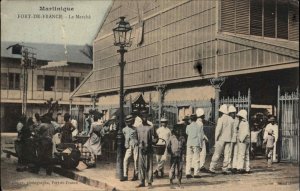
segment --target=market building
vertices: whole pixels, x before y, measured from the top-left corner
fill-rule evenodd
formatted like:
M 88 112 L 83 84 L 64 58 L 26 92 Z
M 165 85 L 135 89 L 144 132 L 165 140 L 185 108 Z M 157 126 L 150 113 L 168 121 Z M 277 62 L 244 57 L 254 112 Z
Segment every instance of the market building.
M 124 77 L 125 89 L 125 108 L 132 109 L 134 101 L 142 95 L 156 124 L 158 116 L 165 115 L 172 125 L 181 120 L 185 115 L 189 115 L 198 107 L 204 108 L 207 120 L 213 123 L 218 116 L 217 108 L 223 103 L 233 104 L 239 109 L 244 108 L 248 110 L 250 117 L 257 112 L 275 115 L 278 119 L 282 144 L 281 159 L 289 161 L 299 161 L 299 132 L 298 107 L 299 102 L 298 83 L 299 61 L 299 0 L 278 0 L 274 1 L 254 0 L 232 0 L 228 1 L 192 0 L 163 0 L 129 1 L 115 0 L 107 12 L 106 16 L 94 41 L 94 49 L 93 70 L 72 94 L 71 98 L 78 97 L 82 98 L 94 95 L 98 98 L 97 107 L 106 113 L 107 117 L 115 111 L 119 103 L 119 88 L 120 80 L 119 55 L 114 44 L 113 29 L 120 16 L 125 16 L 133 27 L 132 38 L 133 43 L 125 55 L 126 64 Z
M 47 112 L 47 105 L 44 103 L 52 98 L 54 101 L 58 101 L 59 107 L 54 114 L 55 118 L 57 113 L 62 113 L 60 120 L 63 120 L 63 114 L 70 111 L 71 107 L 73 117 L 80 122 L 82 117 L 78 114 L 83 112 L 84 106 L 91 104 L 91 98 L 75 98 L 70 100 L 70 94 L 80 83 L 92 69 L 92 61 L 80 52 L 85 47 L 76 45 L 69 45 L 65 47 L 64 45 L 52 44 L 25 43 L 25 46 L 32 48 L 36 54 L 37 63 L 37 67 L 33 69 L 27 69 L 28 76 L 27 85 L 27 107 L 26 114 L 29 118 L 35 113 L 43 114 Z M 22 107 L 24 80 L 21 64 L 21 55 L 12 54 L 12 50 L 6 48 L 17 43 L 13 42 L 1 42 L 1 132 L 16 132 L 16 125 L 22 113 Z M 60 63 L 64 63 L 67 65 L 60 65 Z

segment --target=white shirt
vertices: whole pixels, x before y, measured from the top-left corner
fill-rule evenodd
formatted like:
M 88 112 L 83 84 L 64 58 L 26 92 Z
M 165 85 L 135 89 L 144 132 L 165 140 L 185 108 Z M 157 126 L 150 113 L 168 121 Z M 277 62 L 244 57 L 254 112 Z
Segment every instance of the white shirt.
M 187 126 L 186 130 L 186 134 L 188 135 L 187 143 L 187 147 L 194 146 L 200 146 L 201 149 L 202 147 L 203 134 L 202 136 L 201 133 L 201 129 L 197 123 L 196 122 L 192 122 L 191 124 Z
M 142 125 L 142 119 L 138 116 L 136 116 L 135 119 L 135 121 L 133 125 L 135 127 L 140 127 L 138 126 Z M 153 126 L 153 123 L 147 120 L 147 123 L 151 126 Z
M 243 119 L 239 124 L 239 128 L 238 139 L 240 142 L 248 142 L 249 144 L 250 140 L 250 131 L 249 124 L 247 120 Z
M 167 144 L 170 138 L 171 134 L 171 132 L 169 128 L 168 127 L 164 127 L 162 126 L 156 130 L 156 132 L 159 138 L 160 138 L 158 141 L 157 145 L 162 145 Z M 166 143 L 162 140 L 161 139 L 163 139 L 167 142 Z
M 215 140 L 216 142 L 220 140 L 221 141 L 227 142 L 231 142 L 232 141 L 232 137 L 234 132 L 233 131 L 233 122 L 232 124 L 233 119 L 229 116 L 227 114 L 223 114 L 218 120 L 217 125 L 215 131 Z
M 204 128 L 203 123 L 201 118 L 198 118 L 196 122 L 200 127 L 200 130 L 201 134 L 200 135 L 202 136 L 201 140 L 205 140 L 203 139 L 208 140 L 205 134 L 204 133 Z
M 260 130 L 258 131 L 251 131 L 251 142 L 253 143 L 257 143 L 258 139 L 258 134 L 262 131 Z
M 270 122 L 266 127 L 265 129 L 263 138 L 266 139 L 266 138 L 268 134 L 268 132 L 271 128 L 273 130 L 273 134 L 275 138 L 275 142 L 277 142 L 278 138 L 278 125 L 276 124 L 272 125 Z

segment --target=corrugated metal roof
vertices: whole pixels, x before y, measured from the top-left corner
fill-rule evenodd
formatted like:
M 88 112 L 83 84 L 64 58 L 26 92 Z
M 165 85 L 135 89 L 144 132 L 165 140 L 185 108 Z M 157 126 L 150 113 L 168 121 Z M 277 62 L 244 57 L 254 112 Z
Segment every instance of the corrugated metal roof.
M 18 58 L 22 57 L 19 55 L 15 55 L 11 53 L 11 49 L 7 50 L 7 47 L 18 43 L 22 45 L 34 48 L 34 52 L 37 53 L 37 59 L 39 60 L 52 61 L 58 61 L 67 60 L 67 62 L 72 63 L 77 63 L 92 64 L 92 62 L 90 59 L 80 52 L 84 47 L 84 45 L 66 45 L 67 52 L 67 56 L 66 58 L 65 49 L 65 45 L 61 44 L 56 44 L 34 43 L 30 43 L 8 42 L 3 42 L 2 40 L 1 45 L 1 57 L 14 58 Z

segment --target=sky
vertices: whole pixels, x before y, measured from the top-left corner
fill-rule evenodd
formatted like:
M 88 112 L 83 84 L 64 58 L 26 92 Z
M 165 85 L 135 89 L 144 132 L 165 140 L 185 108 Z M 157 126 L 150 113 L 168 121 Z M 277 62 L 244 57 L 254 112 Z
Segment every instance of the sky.
M 112 0 L 83 0 L 79 1 L 71 0 L 56 0 L 52 1 L 44 0 L 1 0 L 1 41 L 25 42 L 36 43 L 65 44 L 73 44 L 80 45 L 89 44 L 91 45 L 99 29 L 101 23 L 109 6 L 112 2 Z M 62 8 L 64 10 L 57 10 Z

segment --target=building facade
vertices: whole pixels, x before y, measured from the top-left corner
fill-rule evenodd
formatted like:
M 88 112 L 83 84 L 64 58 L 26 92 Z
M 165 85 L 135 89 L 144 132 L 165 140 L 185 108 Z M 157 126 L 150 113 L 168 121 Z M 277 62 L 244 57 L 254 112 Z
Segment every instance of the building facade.
M 37 113 L 42 114 L 46 113 L 48 108 L 45 102 L 51 99 L 58 101 L 59 107 L 54 114 L 55 118 L 57 113 L 63 114 L 70 111 L 70 108 L 77 108 L 76 113 L 79 109 L 82 113 L 84 106 L 88 106 L 92 103 L 90 98 L 75 98 L 70 100 L 70 94 L 80 83 L 92 69 L 92 65 L 90 60 L 80 53 L 81 46 L 71 46 L 67 47 L 68 55 L 70 57 L 74 57 L 67 60 L 67 66 L 53 67 L 47 62 L 55 60 L 65 60 L 64 55 L 64 45 L 34 44 L 30 43 L 25 46 L 34 47 L 37 55 L 37 67 L 34 69 L 28 69 L 27 90 L 27 108 L 26 115 L 30 117 Z M 22 112 L 23 84 L 24 79 L 21 64 L 21 56 L 11 54 L 11 50 L 5 49 L 13 42 L 2 42 L 1 57 L 1 132 L 16 132 L 16 124 Z M 78 120 L 82 120 L 77 117 L 73 116 Z
M 221 97 L 239 97 L 244 94 L 249 100 L 245 106 L 251 115 L 255 112 L 263 109 L 279 118 L 278 99 L 283 92 L 291 92 L 296 91 L 298 84 L 299 54 L 299 2 L 295 0 L 221 0 L 217 1 L 203 0 L 167 0 L 125 1 L 115 0 L 108 11 L 97 36 L 94 41 L 94 52 L 93 71 L 73 93 L 72 97 L 88 97 L 92 94 L 96 94 L 98 98 L 98 107 L 103 110 L 119 104 L 118 94 L 120 77 L 118 47 L 113 46 L 114 40 L 112 30 L 120 16 L 125 16 L 133 27 L 132 38 L 133 44 L 125 55 L 126 62 L 124 79 L 125 83 L 125 95 L 126 105 L 132 99 L 142 93 L 152 109 L 158 110 L 159 115 L 166 115 L 170 118 L 174 118 L 174 124 L 199 107 L 205 108 L 207 120 L 214 121 L 217 116 L 216 108 L 222 101 Z M 226 81 L 215 85 L 211 79 L 219 79 L 224 76 Z M 195 70 L 195 66 L 201 66 L 200 70 Z M 277 91 L 279 86 L 282 92 Z

